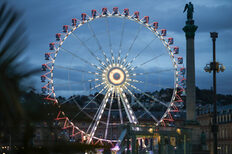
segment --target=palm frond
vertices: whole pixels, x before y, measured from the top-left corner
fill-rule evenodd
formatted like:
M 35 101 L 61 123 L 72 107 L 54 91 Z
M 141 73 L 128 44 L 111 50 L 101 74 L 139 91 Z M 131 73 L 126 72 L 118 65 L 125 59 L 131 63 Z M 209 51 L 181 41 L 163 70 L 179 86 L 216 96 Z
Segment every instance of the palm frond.
M 0 4 L 0 119 L 4 125 L 5 128 L 12 127 L 18 123 L 24 116 L 23 110 L 20 103 L 20 93 L 21 95 L 20 83 L 23 79 L 32 73 L 29 71 L 24 73 L 24 71 L 19 71 L 19 67 L 21 64 L 18 59 L 19 57 L 24 51 L 27 45 L 27 41 L 25 33 L 25 29 L 21 20 L 21 16 L 22 14 L 9 7 L 6 3 L 2 3 L 4 4 Z

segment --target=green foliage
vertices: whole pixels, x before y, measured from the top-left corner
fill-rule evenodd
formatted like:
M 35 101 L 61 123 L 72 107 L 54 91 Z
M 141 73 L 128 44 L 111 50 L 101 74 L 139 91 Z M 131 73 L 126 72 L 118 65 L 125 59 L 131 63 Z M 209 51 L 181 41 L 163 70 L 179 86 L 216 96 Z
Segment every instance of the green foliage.
M 0 6 L 0 99 L 1 97 L 0 104 L 0 111 L 1 122 L 3 122 L 6 129 L 17 126 L 19 122 L 23 119 L 24 113 L 21 106 L 19 102 L 20 98 L 21 91 L 20 86 L 20 82 L 31 74 L 31 72 L 24 71 L 20 71 L 21 63 L 17 59 L 23 52 L 26 47 L 27 40 L 24 33 L 25 29 L 22 24 L 20 20 L 21 14 L 8 7 L 5 3 Z
M 21 56 L 25 49 L 27 45 L 27 41 L 25 33 L 25 29 L 21 20 L 22 14 L 9 7 L 6 3 L 2 3 L 4 4 L 0 4 L 0 99 L 0 128 L 1 126 L 0 133 L 4 135 L 0 138 L 8 138 L 10 135 L 14 141 L 19 130 L 20 126 L 24 125 L 25 127 L 24 136 L 22 141 L 26 148 L 33 133 L 33 129 L 27 119 L 24 111 L 21 105 L 20 100 L 21 95 L 23 90 L 21 89 L 20 84 L 22 81 L 36 71 L 31 71 L 23 69 L 22 61 L 19 61 L 19 57 Z M 6 140 L 3 140 L 3 142 L 10 143 Z

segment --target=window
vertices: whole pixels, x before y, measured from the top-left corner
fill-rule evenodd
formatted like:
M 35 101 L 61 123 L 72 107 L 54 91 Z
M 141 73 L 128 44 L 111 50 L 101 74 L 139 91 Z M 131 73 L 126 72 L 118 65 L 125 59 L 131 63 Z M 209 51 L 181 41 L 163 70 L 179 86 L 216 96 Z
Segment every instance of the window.
M 228 145 L 225 145 L 225 154 L 228 154 Z
M 224 135 L 225 131 L 223 127 L 222 130 L 222 138 L 224 139 L 225 136 Z

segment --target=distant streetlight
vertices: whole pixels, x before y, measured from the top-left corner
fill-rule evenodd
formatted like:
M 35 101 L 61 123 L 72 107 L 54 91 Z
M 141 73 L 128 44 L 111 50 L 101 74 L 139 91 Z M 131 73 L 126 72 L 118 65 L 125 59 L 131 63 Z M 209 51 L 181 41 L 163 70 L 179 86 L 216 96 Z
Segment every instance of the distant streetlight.
M 179 128 L 177 128 L 176 131 L 180 136 L 181 134 L 181 129 Z
M 206 64 L 206 66 L 204 68 L 205 72 L 207 72 L 211 73 L 212 70 L 213 72 L 213 97 L 214 97 L 213 101 L 214 107 L 213 116 L 213 120 L 212 129 L 214 145 L 213 150 L 214 148 L 214 154 L 217 154 L 217 137 L 218 127 L 216 119 L 217 115 L 217 107 L 216 100 L 217 102 L 216 93 L 216 72 L 224 72 L 225 68 L 222 63 L 216 62 L 216 53 L 215 46 L 216 38 L 218 37 L 218 33 L 216 32 L 210 32 L 210 35 L 212 39 L 213 43 L 213 62 L 210 62 L 210 64 Z

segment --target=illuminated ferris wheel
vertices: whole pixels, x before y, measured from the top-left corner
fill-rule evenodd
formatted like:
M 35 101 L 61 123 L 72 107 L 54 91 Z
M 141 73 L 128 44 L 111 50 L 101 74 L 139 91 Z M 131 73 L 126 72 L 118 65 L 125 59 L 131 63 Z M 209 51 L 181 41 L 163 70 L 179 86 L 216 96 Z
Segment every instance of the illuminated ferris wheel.
M 139 124 L 166 125 L 173 122 L 173 113 L 178 112 L 178 108 L 182 102 L 181 95 L 184 91 L 185 78 L 184 80 L 185 69 L 183 66 L 183 57 L 178 56 L 179 48 L 173 45 L 175 39 L 166 36 L 166 29 L 158 29 L 158 22 L 149 23 L 149 16 L 140 17 L 140 13 L 137 11 L 129 15 L 129 9 L 124 9 L 121 14 L 116 6 L 111 13 L 107 8 L 103 8 L 101 14 L 94 10 L 91 11 L 91 17 L 82 12 L 80 20 L 73 18 L 72 25 L 63 25 L 63 33 L 56 33 L 56 41 L 49 44 L 49 52 L 45 53 L 46 64 L 42 64 L 42 71 L 46 72 L 41 77 L 41 81 L 46 83 L 42 88 L 42 92 L 47 96 L 44 98 L 54 103 L 58 108 L 58 114 L 56 119 L 69 137 L 76 140 L 80 139 L 82 142 L 91 143 L 107 142 L 111 143 L 118 142 L 118 138 L 120 134 L 116 131 L 119 125 L 128 123 Z M 168 89 L 165 94 L 160 93 L 163 89 Z

